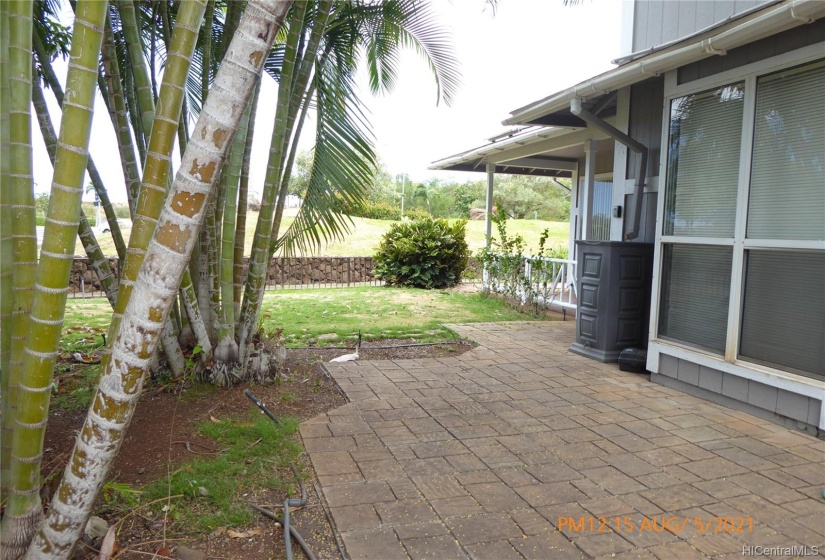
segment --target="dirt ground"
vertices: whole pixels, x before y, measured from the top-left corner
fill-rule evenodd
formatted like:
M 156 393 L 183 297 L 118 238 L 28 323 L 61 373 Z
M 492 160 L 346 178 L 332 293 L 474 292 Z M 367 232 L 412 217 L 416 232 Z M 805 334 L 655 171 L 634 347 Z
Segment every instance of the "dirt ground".
M 288 416 L 305 420 L 346 403 L 336 384 L 323 373 L 320 363 L 348 352 L 346 349 L 288 349 L 284 369 L 285 382 L 266 386 L 239 387 L 211 392 L 182 384 L 148 386 L 141 400 L 109 479 L 138 488 L 167 475 L 194 457 L 219 453 L 216 442 L 198 434 L 197 425 L 210 419 L 246 418 L 257 407 L 244 396 L 244 389 L 249 388 L 278 417 Z M 210 534 L 196 534 L 172 523 L 165 526 L 159 508 L 154 508 L 155 518 L 137 509 L 127 514 L 107 515 L 105 503 L 101 502 L 101 515 L 110 525 L 123 521 L 118 537 L 118 557 L 126 560 L 142 558 L 218 559 L 279 559 L 285 557 L 283 533 L 278 523 L 258 514 L 252 526 L 228 529 L 222 528 Z M 308 493 L 308 506 L 292 512 L 291 524 L 296 528 L 318 559 L 335 559 L 341 557 L 333 531 L 315 486 L 314 474 L 307 468 L 304 482 Z M 68 413 L 56 411 L 50 418 L 46 436 L 43 473 L 57 475 L 62 471 L 86 412 Z M 361 360 L 401 359 L 454 356 L 473 348 L 470 344 L 371 349 L 371 346 L 393 346 L 415 343 L 411 340 L 372 341 L 361 348 Z M 266 507 L 281 518 L 285 496 L 282 490 L 268 490 L 249 497 L 249 501 Z M 83 545 L 75 557 L 86 559 L 97 558 L 94 547 Z M 293 541 L 294 558 L 303 558 L 299 546 Z M 294 476 L 287 468 L 279 474 L 284 478 Z M 291 394 L 287 400 L 280 397 L 287 391 Z

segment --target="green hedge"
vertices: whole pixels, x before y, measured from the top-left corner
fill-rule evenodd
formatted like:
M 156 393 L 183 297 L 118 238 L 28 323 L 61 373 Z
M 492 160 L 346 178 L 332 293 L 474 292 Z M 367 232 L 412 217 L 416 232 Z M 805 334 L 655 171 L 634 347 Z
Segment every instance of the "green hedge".
M 374 258 L 376 265 L 374 270 L 376 277 L 383 280 L 389 285 L 424 288 L 428 289 L 450 287 L 460 282 L 462 274 L 467 265 L 469 250 L 465 239 L 466 220 L 457 221 L 452 224 L 443 219 L 433 219 L 429 216 L 424 219 L 397 223 L 385 234 Z

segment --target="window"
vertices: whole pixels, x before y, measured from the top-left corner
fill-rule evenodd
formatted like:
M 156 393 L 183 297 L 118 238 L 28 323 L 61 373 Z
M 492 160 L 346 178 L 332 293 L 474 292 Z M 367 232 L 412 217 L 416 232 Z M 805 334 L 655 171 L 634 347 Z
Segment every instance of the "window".
M 657 337 L 725 355 L 726 360 L 754 363 L 825 380 L 825 159 L 825 60 L 764 75 L 749 75 L 744 80 L 709 91 L 681 96 L 672 100 L 660 246 L 661 278 L 659 289 Z
M 743 109 L 744 84 L 738 83 L 707 92 L 687 96 L 673 100 L 671 107 L 671 126 L 668 168 L 668 190 L 665 213 L 665 231 L 666 235 L 706 237 L 733 237 L 734 230 Z
M 690 343 L 719 352 L 724 352 L 727 324 L 732 250 L 728 247 L 719 247 L 675 244 L 666 246 L 663 256 L 663 272 L 664 276 L 659 331 L 660 336 Z
M 808 372 L 825 377 L 825 269 L 825 252 L 806 252 L 766 250 L 747 250 L 740 353 L 742 357 L 791 371 Z
M 747 234 L 747 238 L 797 240 L 825 240 L 825 143 L 825 94 L 825 62 L 809 67 L 797 68 L 760 78 L 758 84 Z
M 594 183 L 594 191 L 591 221 L 591 230 L 589 240 L 606 241 L 610 240 L 613 179 L 597 179 Z

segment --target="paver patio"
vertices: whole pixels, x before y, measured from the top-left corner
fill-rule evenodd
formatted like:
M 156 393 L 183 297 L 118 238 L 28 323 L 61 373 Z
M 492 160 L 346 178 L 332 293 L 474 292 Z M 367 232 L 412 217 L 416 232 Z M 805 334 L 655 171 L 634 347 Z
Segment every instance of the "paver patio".
M 302 424 L 300 431 L 339 532 L 351 559 L 455 559 L 656 558 L 663 559 L 740 557 L 745 546 L 825 548 L 825 441 L 648 381 L 647 376 L 621 372 L 616 364 L 602 364 L 567 352 L 574 337 L 575 321 L 452 325 L 453 329 L 480 345 L 461 356 L 435 359 L 359 362 L 325 365 L 352 402 Z

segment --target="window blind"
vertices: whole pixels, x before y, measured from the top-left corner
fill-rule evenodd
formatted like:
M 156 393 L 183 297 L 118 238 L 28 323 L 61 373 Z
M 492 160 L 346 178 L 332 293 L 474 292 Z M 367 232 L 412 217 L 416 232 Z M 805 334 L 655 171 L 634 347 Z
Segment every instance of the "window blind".
M 665 337 L 723 352 L 725 347 L 726 338 L 732 255 L 732 248 L 694 245 L 665 245 L 663 258 L 662 295 L 659 314 L 659 335 Z
M 665 221 L 665 235 L 714 237 L 732 237 L 734 233 L 744 98 L 744 87 L 741 83 L 672 100 Z
M 792 69 L 760 78 L 757 91 L 755 127 L 747 233 L 747 237 L 793 240 L 825 240 L 825 93 L 825 61 L 813 65 Z
M 740 357 L 749 358 L 785 369 L 798 370 L 825 379 L 825 264 L 825 252 L 798 252 L 750 250 L 747 254 L 740 349 Z

